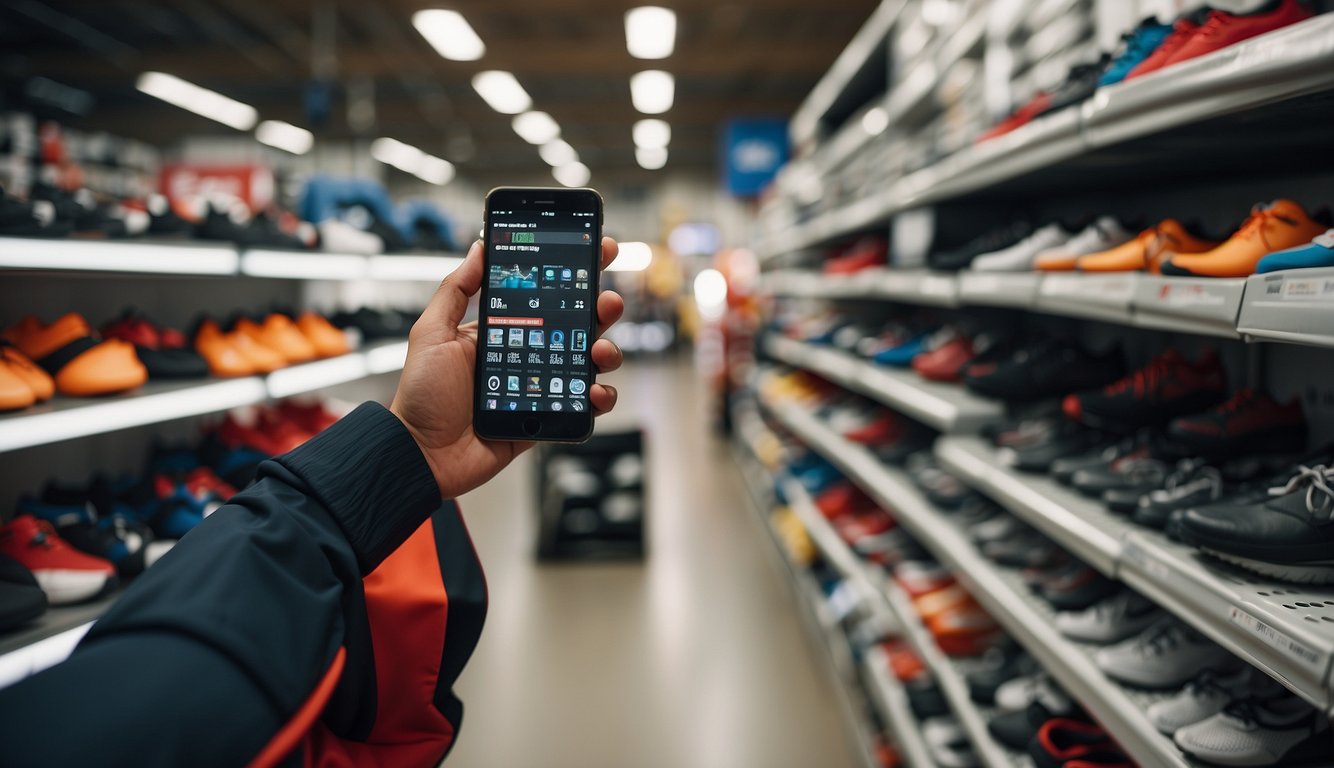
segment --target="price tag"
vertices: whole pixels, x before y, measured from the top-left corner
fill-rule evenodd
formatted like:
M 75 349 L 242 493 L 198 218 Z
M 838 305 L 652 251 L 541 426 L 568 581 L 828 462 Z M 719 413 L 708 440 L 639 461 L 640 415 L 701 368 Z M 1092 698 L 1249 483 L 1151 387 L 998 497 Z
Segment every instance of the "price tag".
M 1325 666 L 1321 653 L 1304 645 L 1273 626 L 1251 615 L 1237 606 L 1232 606 L 1229 610 L 1229 619 L 1235 625 L 1245 630 L 1252 636 L 1280 652 L 1282 656 L 1317 675 L 1324 674 Z

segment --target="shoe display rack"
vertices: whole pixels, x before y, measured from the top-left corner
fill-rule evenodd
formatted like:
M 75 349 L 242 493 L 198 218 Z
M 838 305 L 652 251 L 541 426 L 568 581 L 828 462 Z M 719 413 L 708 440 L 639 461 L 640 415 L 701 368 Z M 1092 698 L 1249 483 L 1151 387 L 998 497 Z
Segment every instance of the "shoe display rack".
M 0 268 L 47 271 L 140 273 L 154 275 L 239 276 L 312 280 L 438 282 L 462 262 L 462 255 L 383 255 L 371 256 L 258 249 L 239 249 L 233 245 L 190 242 L 87 241 L 0 237 Z

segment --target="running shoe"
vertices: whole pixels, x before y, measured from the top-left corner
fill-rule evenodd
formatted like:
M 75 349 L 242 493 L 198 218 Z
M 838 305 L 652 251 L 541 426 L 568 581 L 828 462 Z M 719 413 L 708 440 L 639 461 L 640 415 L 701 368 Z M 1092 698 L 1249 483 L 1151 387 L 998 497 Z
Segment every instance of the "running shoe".
M 1028 753 L 1032 757 L 1035 768 L 1064 768 L 1076 763 L 1081 763 L 1102 766 L 1121 766 L 1133 768 L 1134 764 L 1116 745 L 1100 725 L 1072 719 L 1055 718 L 1043 724 L 1028 745 Z
M 0 632 L 7 632 L 18 628 L 39 617 L 47 610 L 48 600 L 32 572 L 16 559 L 0 554 Z
M 1244 387 L 1222 404 L 1207 412 L 1178 418 L 1169 424 L 1168 433 L 1188 451 L 1216 458 L 1263 453 L 1270 454 L 1295 453 L 1305 447 L 1307 440 L 1307 425 L 1299 397 L 1281 404 L 1267 393 Z
M 1120 50 L 1101 76 L 1098 83 L 1100 87 L 1111 85 L 1125 80 L 1131 70 L 1138 66 L 1157 50 L 1172 32 L 1174 26 L 1160 23 L 1154 16 L 1145 19 L 1133 30 L 1123 36 Z
M 1072 271 L 1081 257 L 1100 252 L 1126 243 L 1132 239 L 1132 234 L 1124 228 L 1116 218 L 1109 216 L 1101 216 L 1076 235 L 1065 242 L 1037 253 L 1033 260 L 1033 268 L 1042 271 Z
M 1166 253 L 1187 254 L 1201 253 L 1216 248 L 1220 243 L 1196 237 L 1176 219 L 1166 219 L 1153 227 L 1142 231 L 1134 239 L 1112 248 L 1080 257 L 1074 267 L 1077 271 L 1096 272 L 1146 271 L 1157 273 L 1161 271 L 1160 260 Z
M 1311 18 L 1315 14 L 1305 3 L 1298 0 L 1279 0 L 1273 6 L 1254 13 L 1244 14 L 1235 14 L 1220 10 L 1210 10 L 1200 28 L 1169 55 L 1161 66 L 1167 67 L 1214 52 L 1252 38 Z
M 1284 270 L 1323 267 L 1334 267 L 1334 229 L 1330 229 L 1322 234 L 1316 236 L 1310 243 L 1270 253 L 1262 258 L 1255 269 L 1260 274 Z
M 115 566 L 105 560 L 79 552 L 62 539 L 49 522 L 26 515 L 19 515 L 0 529 L 0 554 L 16 560 L 31 572 L 46 595 L 51 605 L 63 605 L 81 602 L 94 598 L 113 588 L 118 583 Z
M 1280 199 L 1268 204 L 1256 206 L 1247 220 L 1233 236 L 1215 249 L 1196 254 L 1164 254 L 1161 271 L 1164 275 L 1210 277 L 1245 277 L 1253 274 L 1262 258 L 1269 254 L 1309 243 L 1330 228 L 1331 223 L 1327 210 L 1312 218 L 1298 203 L 1285 199 Z
M 1124 371 L 1123 358 L 1119 347 L 1099 354 L 1090 352 L 1072 342 L 1054 339 L 1039 342 L 1023 349 L 980 375 L 972 370 L 965 372 L 964 381 L 967 387 L 979 395 L 1015 402 L 1034 401 L 1064 395 L 1069 392 L 1104 385 L 1121 377 Z
M 1273 693 L 1278 693 L 1277 684 L 1266 676 L 1258 674 L 1249 666 L 1238 664 L 1234 670 L 1206 670 L 1190 681 L 1175 696 L 1152 703 L 1146 711 L 1149 721 L 1161 732 L 1171 737 L 1179 729 L 1202 721 L 1220 712 L 1230 702 L 1244 697 L 1252 692 L 1253 686 L 1274 685 Z
M 1176 417 L 1201 411 L 1219 403 L 1226 397 L 1226 375 L 1216 350 L 1210 349 L 1196 361 L 1189 361 L 1176 349 L 1167 349 L 1143 368 L 1102 388 L 1071 394 L 1064 398 L 1062 408 L 1067 417 L 1093 427 L 1121 430 L 1163 425 Z
M 970 265 L 973 270 L 983 272 L 1021 272 L 1030 271 L 1033 267 L 1033 260 L 1038 253 L 1058 246 L 1070 240 L 1074 235 L 1057 222 L 1043 227 L 1011 246 L 977 256 Z
M 57 390 L 64 395 L 80 397 L 98 396 L 120 392 L 140 386 L 148 379 L 147 371 L 135 355 L 133 345 L 119 340 L 100 340 L 83 317 L 75 313 L 68 313 L 49 325 L 44 325 L 33 316 L 29 316 L 7 329 L 4 336 L 24 354 L 52 375 Z
M 1063 635 L 1077 641 L 1104 645 L 1119 642 L 1133 635 L 1137 635 L 1163 615 L 1158 606 L 1133 590 L 1126 589 L 1081 611 L 1058 613 L 1053 624 Z
M 1195 758 L 1215 765 L 1234 766 L 1328 766 L 1334 759 L 1334 746 L 1331 742 L 1329 717 L 1301 699 L 1286 692 L 1268 699 L 1254 696 L 1228 703 L 1217 715 L 1175 731 L 1173 739 L 1178 748 Z
M 1177 688 L 1207 669 L 1224 669 L 1234 662 L 1233 657 L 1226 651 L 1174 617 L 1161 618 L 1137 636 L 1098 651 L 1095 656 L 1096 665 L 1110 677 L 1125 684 L 1148 689 L 1172 689 Z
M 1127 73 L 1124 79 L 1128 81 L 1162 69 L 1188 41 L 1192 39 L 1207 19 L 1210 9 L 1206 6 L 1181 16 L 1174 21 L 1171 32 L 1163 39 L 1162 43 Z

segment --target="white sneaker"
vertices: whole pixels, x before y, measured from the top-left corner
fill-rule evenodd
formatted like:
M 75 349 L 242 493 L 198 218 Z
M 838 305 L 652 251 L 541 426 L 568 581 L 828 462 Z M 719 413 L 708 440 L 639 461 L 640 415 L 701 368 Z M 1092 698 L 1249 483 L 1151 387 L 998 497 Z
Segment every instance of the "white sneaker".
M 1098 651 L 1095 658 L 1098 667 L 1113 679 L 1135 686 L 1150 689 L 1167 689 L 1179 687 L 1206 669 L 1225 667 L 1233 658 L 1224 650 L 1173 617 L 1163 617 L 1137 636 Z
M 953 717 L 945 716 L 928 719 L 922 723 L 922 734 L 933 763 L 940 768 L 975 768 L 979 763 L 965 732 Z
M 1058 613 L 1053 624 L 1065 636 L 1078 641 L 1101 644 L 1116 643 L 1141 632 L 1163 615 L 1161 610 L 1152 602 L 1132 590 L 1124 590 L 1082 611 Z
M 1103 251 L 1123 244 L 1132 239 L 1134 235 L 1123 228 L 1119 221 L 1110 216 L 1104 216 L 1099 218 L 1078 234 L 1061 244 L 1044 250 L 1034 257 L 1033 264 L 1037 269 L 1061 270 L 1072 270 L 1076 259 L 1082 256 Z
M 1331 765 L 1328 718 L 1304 701 L 1291 694 L 1270 699 L 1253 697 L 1232 702 L 1217 714 L 1193 725 L 1183 727 L 1175 733 L 1174 741 L 1180 749 L 1204 761 L 1225 766 Z
M 998 709 L 1004 712 L 1012 712 L 1026 709 L 1033 703 L 1040 703 L 1052 714 L 1065 714 L 1074 710 L 1073 700 L 1044 672 L 1013 679 L 1004 683 L 997 688 L 994 701 Z
M 384 252 L 384 241 L 376 235 L 359 229 L 345 222 L 335 219 L 329 219 L 317 225 L 320 237 L 321 248 L 324 252 L 333 253 L 363 255 L 376 255 Z
M 1162 733 L 1171 735 L 1181 728 L 1200 722 L 1220 712 L 1229 702 L 1253 693 L 1260 693 L 1259 687 L 1263 687 L 1270 696 L 1282 692 L 1268 676 L 1254 674 L 1251 668 L 1243 665 L 1230 672 L 1207 670 L 1188 683 L 1181 691 L 1169 698 L 1150 705 L 1146 712 L 1151 723 Z M 1274 688 L 1266 685 L 1265 681 L 1272 683 Z
M 1038 253 L 1057 246 L 1070 240 L 1071 236 L 1061 225 L 1053 223 L 1037 230 L 1033 234 L 1011 247 L 979 256 L 971 263 L 971 269 L 977 271 L 1021 272 L 1032 270 L 1033 260 Z

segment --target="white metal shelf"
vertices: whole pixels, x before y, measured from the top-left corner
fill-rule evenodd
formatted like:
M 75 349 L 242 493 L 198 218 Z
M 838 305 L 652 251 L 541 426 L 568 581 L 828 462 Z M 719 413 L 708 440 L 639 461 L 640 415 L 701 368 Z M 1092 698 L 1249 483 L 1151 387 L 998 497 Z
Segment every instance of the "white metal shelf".
M 1009 273 L 962 271 L 958 275 L 960 303 L 967 305 L 980 305 L 1027 309 L 1032 307 L 1036 299 L 1042 275 L 1036 272 Z
M 1177 332 L 1203 334 L 1235 339 L 1241 336 L 1237 329 L 1237 322 L 1247 281 L 1242 278 L 1204 278 L 1172 277 L 1138 273 L 1133 296 L 1134 324 L 1141 327 Z
M 1239 332 L 1249 339 L 1287 342 L 1334 348 L 1334 267 L 1290 270 L 1252 276 L 1246 279 L 1245 291 L 1238 321 Z
M 810 345 L 770 334 L 765 341 L 766 350 L 774 357 L 793 366 L 805 369 L 893 408 L 942 432 L 974 432 L 1003 418 L 1003 408 L 999 403 L 974 396 L 961 386 L 925 381 L 910 370 L 895 370 L 875 365 L 838 350 Z
M 847 275 L 828 275 L 805 270 L 778 270 L 762 276 L 761 288 L 776 295 L 833 299 L 872 299 L 894 301 L 933 306 L 953 307 L 959 304 L 958 280 L 951 274 L 912 269 L 874 268 Z
M 58 397 L 42 405 L 0 416 L 0 453 L 141 426 L 207 414 L 318 390 L 330 386 L 400 369 L 406 356 L 407 341 L 391 341 L 370 346 L 343 356 L 293 366 L 276 371 L 264 377 L 255 376 L 224 380 L 207 379 L 184 382 L 151 382 L 129 393 L 99 399 Z
M 383 281 L 438 282 L 462 262 L 461 255 L 361 255 L 260 249 L 238 250 L 234 245 L 191 241 L 155 240 L 95 240 L 0 237 L 0 269 L 49 272 L 100 273 L 189 276 L 244 276 L 287 279 L 349 281 L 370 279 Z
M 897 520 L 964 582 L 966 587 L 1020 644 L 1024 646 L 1061 685 L 1091 713 L 1135 760 L 1144 765 L 1181 767 L 1191 765 L 1167 738 L 1157 732 L 1144 715 L 1145 705 L 1155 697 L 1124 688 L 1107 678 L 1092 661 L 1094 648 L 1069 641 L 1054 629 L 1051 609 L 1029 594 L 1018 574 L 1001 569 L 987 561 L 950 518 L 927 501 L 902 471 L 883 465 L 870 452 L 840 437 L 808 412 L 791 404 L 775 404 L 770 409 L 785 426 L 828 459 L 877 501 L 895 512 Z
M 889 729 L 905 765 L 915 768 L 935 768 L 936 764 L 924 740 L 919 721 L 910 707 L 906 692 L 898 679 L 892 674 L 887 656 L 883 649 L 876 647 L 869 650 L 863 663 L 863 676 L 868 685 L 871 698 Z
M 807 248 L 838 239 L 881 223 L 903 210 L 970 194 L 1096 150 L 1220 116 L 1256 109 L 1283 100 L 1334 88 L 1334 14 L 1325 14 L 1149 75 L 1102 89 L 1080 106 L 1046 115 L 1006 135 L 962 149 L 933 165 L 893 181 L 881 192 L 761 238 L 759 249 L 766 257 Z M 834 95 L 823 94 L 822 98 L 831 103 Z

